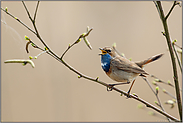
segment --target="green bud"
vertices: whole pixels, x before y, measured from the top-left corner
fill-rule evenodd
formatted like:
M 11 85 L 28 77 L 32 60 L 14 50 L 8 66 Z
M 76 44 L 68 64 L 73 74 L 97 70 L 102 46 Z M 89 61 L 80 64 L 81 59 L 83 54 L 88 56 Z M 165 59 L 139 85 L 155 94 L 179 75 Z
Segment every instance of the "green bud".
M 131 61 L 132 61 L 132 58 L 128 59 Z
M 33 43 L 30 44 L 34 47 L 35 47 L 35 44 Z
M 87 26 L 87 31 L 86 29 L 87 33 L 89 30 L 89 26 Z
M 180 5 L 178 6 L 181 7 L 181 3 L 178 1 L 176 1 L 176 5 Z
M 120 54 L 124 57 L 126 55 L 123 53 Z
M 164 103 L 167 104 L 171 105 L 171 108 L 173 108 L 175 104 L 176 103 L 172 100 L 169 100 Z
M 177 49 L 177 52 L 182 54 L 182 49 Z
M 84 36 L 88 33 L 83 33 L 82 36 Z
M 161 90 L 165 93 L 166 93 L 166 90 L 165 89 Z
M 154 81 L 153 80 L 152 84 L 156 85 L 158 84 Z
M 37 59 L 37 56 L 35 56 L 34 59 Z
M 176 38 L 172 43 L 173 45 L 176 41 L 177 42 Z
M 89 41 L 88 41 L 86 37 L 83 37 L 84 40 L 87 46 L 92 50 L 92 48 Z
M 156 90 L 157 91 L 159 91 L 159 87 L 157 85 Z
M 158 79 L 154 79 L 154 81 L 159 82 L 161 81 Z
M 80 38 L 74 43 L 79 43 L 81 40 L 81 38 Z
M 8 12 L 8 7 L 7 8 L 6 6 L 5 11 Z
M 135 93 L 132 94 L 137 97 L 139 96 Z
M 166 81 L 169 83 L 167 84 L 171 84 L 171 81 L 170 80 Z
M 78 74 L 78 78 L 81 78 L 80 74 L 79 76 Z
M 44 49 L 47 50 L 49 50 L 45 47 Z
M 163 31 L 160 32 L 165 36 L 165 32 Z
M 157 101 L 154 101 L 155 104 L 159 105 Z
M 29 38 L 25 35 L 25 40 L 28 40 L 29 42 L 30 38 Z
M 34 57 L 30 56 L 29 55 L 29 59 L 32 59 Z
M 113 45 L 114 49 L 116 47 L 116 43 L 113 43 L 112 47 Z
M 164 103 L 166 104 L 171 104 L 171 105 L 175 103 L 173 102 L 175 101 L 169 100 Z
M 174 101 L 170 100 L 168 100 L 168 104 L 174 104 Z
M 171 100 L 174 101 L 176 104 L 176 100 L 174 99 Z
M 25 64 L 27 63 L 22 63 L 23 66 L 27 65 Z

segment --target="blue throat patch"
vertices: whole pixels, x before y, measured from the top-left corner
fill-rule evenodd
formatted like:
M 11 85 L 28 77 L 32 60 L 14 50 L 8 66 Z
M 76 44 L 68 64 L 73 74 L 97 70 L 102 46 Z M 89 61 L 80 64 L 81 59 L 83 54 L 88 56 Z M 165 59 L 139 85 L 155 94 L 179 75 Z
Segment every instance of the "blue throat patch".
M 110 61 L 112 58 L 108 53 L 104 55 L 101 55 L 101 65 L 104 71 L 107 72 L 109 71 L 110 67 Z

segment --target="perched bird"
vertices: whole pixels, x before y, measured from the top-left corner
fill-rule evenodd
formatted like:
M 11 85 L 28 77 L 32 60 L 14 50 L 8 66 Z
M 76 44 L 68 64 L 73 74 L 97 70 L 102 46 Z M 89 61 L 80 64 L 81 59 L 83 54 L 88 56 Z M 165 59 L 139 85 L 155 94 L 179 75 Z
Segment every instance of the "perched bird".
M 131 89 L 135 81 L 137 76 L 141 76 L 145 77 L 149 74 L 143 70 L 144 66 L 145 65 L 158 59 L 162 57 L 163 54 L 156 55 L 151 57 L 146 60 L 139 62 L 135 62 L 131 61 L 126 58 L 121 56 L 116 52 L 114 48 L 106 47 L 103 48 L 99 48 L 102 52 L 102 53 L 98 55 L 101 55 L 101 64 L 102 68 L 109 77 L 114 80 L 118 82 L 122 82 L 124 83 L 113 84 L 109 84 L 110 88 L 111 91 L 112 89 L 115 85 L 128 84 L 131 82 L 133 82 L 132 83 L 129 90 L 128 91 L 128 96 L 129 96 Z M 108 88 L 107 89 L 109 92 Z

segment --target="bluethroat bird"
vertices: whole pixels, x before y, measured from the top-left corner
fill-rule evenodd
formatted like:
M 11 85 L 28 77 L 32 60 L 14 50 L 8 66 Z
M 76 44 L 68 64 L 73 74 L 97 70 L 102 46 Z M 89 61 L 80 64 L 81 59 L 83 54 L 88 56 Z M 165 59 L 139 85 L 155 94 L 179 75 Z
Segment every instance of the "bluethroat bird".
M 109 91 L 109 87 L 110 87 L 110 92 L 115 85 L 128 84 L 131 82 L 133 82 L 132 83 L 128 91 L 128 95 L 127 96 L 129 97 L 130 92 L 135 81 L 137 76 L 141 76 L 145 77 L 150 74 L 144 71 L 144 67 L 145 65 L 154 61 L 162 57 L 163 54 L 159 54 L 151 57 L 146 60 L 139 62 L 135 62 L 131 61 L 124 57 L 120 55 L 119 54 L 116 50 L 116 49 L 108 47 L 103 47 L 105 48 L 99 48 L 102 52 L 102 53 L 98 55 L 101 55 L 101 64 L 102 68 L 109 77 L 115 81 L 119 82 L 123 82 L 124 83 L 110 84 L 108 85 L 110 86 L 106 89 Z

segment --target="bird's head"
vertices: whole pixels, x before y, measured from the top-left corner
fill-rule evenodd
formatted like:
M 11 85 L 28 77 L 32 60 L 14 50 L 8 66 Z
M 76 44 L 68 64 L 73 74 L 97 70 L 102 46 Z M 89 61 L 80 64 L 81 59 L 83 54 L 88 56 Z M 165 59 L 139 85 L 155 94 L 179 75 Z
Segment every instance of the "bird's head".
M 103 48 L 99 48 L 102 52 L 102 53 L 98 55 L 103 55 L 108 54 L 113 57 L 116 55 L 116 54 L 113 48 L 109 47 L 105 47 Z

